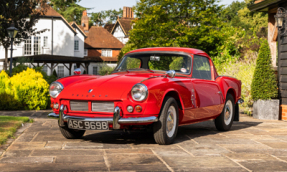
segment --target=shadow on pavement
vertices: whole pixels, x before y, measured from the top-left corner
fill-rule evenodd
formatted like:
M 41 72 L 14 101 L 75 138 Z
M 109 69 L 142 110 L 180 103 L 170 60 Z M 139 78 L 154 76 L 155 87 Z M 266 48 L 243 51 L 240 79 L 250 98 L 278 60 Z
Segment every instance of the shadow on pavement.
M 153 133 L 151 131 L 143 130 L 136 130 L 125 132 L 122 130 L 115 130 L 113 131 L 99 132 L 95 133 L 95 131 L 87 131 L 84 137 L 82 138 L 83 140 L 97 143 L 116 144 L 132 144 L 136 145 L 141 144 L 156 144 L 153 137 Z M 220 133 L 224 133 L 217 130 L 214 125 L 213 121 L 207 121 L 203 122 L 184 126 L 179 127 L 176 139 L 174 143 L 178 143 L 197 138 L 201 137 L 214 135 Z M 244 129 L 251 127 L 256 126 L 263 122 L 247 122 L 234 122 L 232 127 L 230 131 L 234 131 Z

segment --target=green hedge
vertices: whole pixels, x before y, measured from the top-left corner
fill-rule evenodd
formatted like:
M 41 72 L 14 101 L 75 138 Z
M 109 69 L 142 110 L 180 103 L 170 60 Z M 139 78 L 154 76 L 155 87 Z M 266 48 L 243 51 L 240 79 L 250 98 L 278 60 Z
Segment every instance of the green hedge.
M 269 45 L 267 40 L 263 39 L 261 43 L 261 44 L 258 57 L 256 63 L 256 67 L 255 69 L 251 87 L 251 95 L 253 100 L 255 101 L 260 99 L 265 100 L 267 100 L 273 98 L 277 98 L 278 94 L 278 90 L 276 77 L 272 68 L 271 67 L 271 57 Z
M 4 70 L 0 74 L 0 110 L 35 110 L 46 109 L 48 104 L 49 96 L 49 86 L 47 82 L 43 77 L 41 73 L 36 71 L 33 69 L 27 68 L 27 70 L 14 75 L 10 78 Z

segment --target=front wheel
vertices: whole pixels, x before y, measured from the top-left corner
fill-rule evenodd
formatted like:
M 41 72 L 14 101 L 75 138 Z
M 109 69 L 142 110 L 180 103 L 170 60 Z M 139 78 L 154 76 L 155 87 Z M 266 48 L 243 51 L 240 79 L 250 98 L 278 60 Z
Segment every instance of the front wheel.
M 178 107 L 177 103 L 175 99 L 171 97 L 166 97 L 160 115 L 159 120 L 156 124 L 155 122 L 153 128 L 155 142 L 161 145 L 167 145 L 172 143 L 175 139 L 177 134 L 179 118 L 178 116 L 179 112 L 178 111 Z
M 83 134 L 84 136 L 85 130 L 79 130 L 69 129 L 66 124 L 64 127 L 60 127 L 59 125 L 59 128 L 63 136 L 68 139 L 78 139 L 82 138 Z
M 230 130 L 231 127 L 234 120 L 235 112 L 234 98 L 233 97 L 231 94 L 227 94 L 225 105 L 223 110 L 221 114 L 214 120 L 217 130 L 222 131 L 226 131 Z

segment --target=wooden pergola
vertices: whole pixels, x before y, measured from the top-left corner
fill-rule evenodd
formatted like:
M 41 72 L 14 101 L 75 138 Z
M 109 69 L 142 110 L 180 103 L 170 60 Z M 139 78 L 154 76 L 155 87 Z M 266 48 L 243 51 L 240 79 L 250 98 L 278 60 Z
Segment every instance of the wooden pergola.
M 37 67 L 35 66 L 40 67 L 40 63 L 42 63 L 41 67 L 46 65 L 52 72 L 58 65 L 59 64 L 63 64 L 69 71 L 69 75 L 72 75 L 72 67 L 75 63 L 78 68 L 81 66 L 86 70 L 87 74 L 89 74 L 88 71 L 90 70 L 88 70 L 90 63 L 101 62 L 117 62 L 118 60 L 117 58 L 113 58 L 95 57 L 86 57 L 82 58 L 78 57 L 60 56 L 56 55 L 35 55 L 31 56 L 23 56 L 31 62 L 29 62 L 32 66 Z M 13 61 L 17 61 L 17 59 L 22 58 L 24 57 L 13 57 Z M 4 62 L 4 59 L 0 59 L 0 62 Z M 10 58 L 8 58 L 8 62 L 10 62 Z M 65 65 L 68 64 L 69 64 L 69 66 Z M 46 64 L 50 64 L 50 66 L 48 65 Z

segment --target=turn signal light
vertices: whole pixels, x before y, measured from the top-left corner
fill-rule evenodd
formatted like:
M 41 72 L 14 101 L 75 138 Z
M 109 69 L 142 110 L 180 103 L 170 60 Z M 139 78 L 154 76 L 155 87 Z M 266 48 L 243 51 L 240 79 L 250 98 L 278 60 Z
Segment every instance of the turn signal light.
M 142 111 L 142 107 L 139 105 L 138 104 L 135 108 L 135 109 L 137 112 L 141 112 Z
M 53 106 L 54 109 L 58 109 L 59 108 L 59 104 L 57 103 L 56 102 Z

